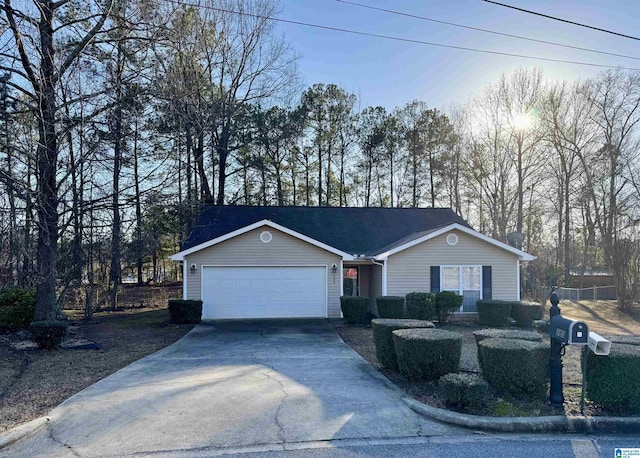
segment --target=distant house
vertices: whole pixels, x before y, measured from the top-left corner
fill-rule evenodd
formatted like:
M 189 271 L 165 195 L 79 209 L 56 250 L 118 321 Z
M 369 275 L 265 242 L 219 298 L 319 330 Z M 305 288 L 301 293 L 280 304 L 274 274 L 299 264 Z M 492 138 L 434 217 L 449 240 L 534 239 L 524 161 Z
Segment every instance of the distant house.
M 386 295 L 405 295 L 410 292 L 451 290 L 465 296 L 460 313 L 475 312 L 477 299 L 520 300 L 520 262 L 534 260 L 533 256 L 475 231 L 450 209 L 432 208 L 368 208 L 214 206 L 204 210 L 180 252 L 170 258 L 183 262 L 184 299 L 203 300 L 203 319 L 273 318 L 280 317 L 341 317 L 340 295 L 370 297 L 373 311 L 376 297 Z
M 613 272 L 611 270 L 601 269 L 589 269 L 585 270 L 573 269 L 570 272 L 570 281 L 569 287 L 574 288 L 583 288 L 613 286 L 614 284 Z
M 568 294 L 571 300 L 617 300 L 617 294 L 613 272 L 607 269 L 587 269 L 585 270 L 577 269 L 570 270 L 569 288 L 574 290 L 563 292 L 563 298 Z M 593 289 L 593 291 L 585 291 L 585 289 Z

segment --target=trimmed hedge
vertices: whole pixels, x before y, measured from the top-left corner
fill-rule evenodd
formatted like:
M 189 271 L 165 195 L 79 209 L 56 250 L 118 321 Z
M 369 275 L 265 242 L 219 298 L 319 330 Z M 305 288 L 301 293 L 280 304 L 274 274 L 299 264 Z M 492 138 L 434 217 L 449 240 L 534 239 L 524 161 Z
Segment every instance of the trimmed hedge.
M 28 328 L 29 324 L 33 320 L 35 304 L 35 289 L 31 288 L 25 289 L 12 286 L 0 288 L 0 329 L 6 329 L 12 331 Z
M 480 325 L 494 327 L 503 327 L 509 324 L 509 320 L 511 312 L 512 302 L 497 300 L 481 300 L 477 302 L 478 316 Z
M 198 300 L 185 300 L 171 299 L 168 303 L 171 323 L 176 324 L 197 324 L 201 322 L 202 314 L 202 301 Z
M 429 321 L 401 319 L 374 319 L 372 322 L 374 342 L 376 350 L 376 356 L 380 364 L 387 369 L 397 371 L 398 369 L 396 352 L 395 351 L 392 332 L 399 329 L 428 328 L 434 328 L 434 324 Z
M 436 329 L 404 329 L 393 331 L 393 340 L 400 372 L 409 379 L 418 379 L 437 380 L 446 373 L 458 372 L 459 368 L 463 338 L 462 334 Z
M 532 329 L 533 321 L 543 315 L 542 305 L 534 302 L 513 302 L 511 309 L 511 317 L 515 320 L 518 327 L 528 329 Z
M 369 307 L 369 298 L 365 297 L 341 296 L 340 299 L 342 313 L 345 320 L 348 324 L 359 324 L 363 323 L 364 318 L 368 311 Z
M 588 399 L 615 413 L 640 414 L 640 346 L 632 344 L 613 343 L 608 356 L 597 356 L 591 352 L 587 352 L 586 393 Z
M 492 329 L 486 329 L 478 330 L 473 332 L 474 337 L 477 344 L 486 339 L 491 338 L 504 338 L 522 340 L 538 342 L 542 342 L 542 337 L 539 333 L 532 331 L 519 330 L 497 329 L 490 328 Z
M 525 396 L 538 399 L 545 399 L 547 392 L 549 373 L 548 363 L 549 355 L 549 344 L 524 340 L 503 338 L 489 338 L 483 340 L 478 344 L 479 350 L 479 360 L 484 378 L 496 389 L 510 394 L 516 397 Z
M 421 320 L 434 320 L 438 318 L 436 307 L 436 297 L 433 293 L 419 292 L 413 292 L 406 295 L 406 300 L 407 310 L 406 317 L 410 319 Z
M 503 338 L 514 339 L 538 342 L 542 342 L 542 336 L 536 332 L 531 331 L 498 329 L 490 328 L 492 329 L 484 329 L 472 332 L 478 347 L 478 361 L 482 366 L 482 355 L 479 344 L 482 341 L 489 338 Z
M 401 319 L 403 316 L 404 303 L 405 299 L 401 296 L 383 296 L 376 298 L 376 304 L 379 317 L 385 319 Z
M 50 321 L 35 321 L 31 323 L 30 330 L 36 343 L 43 349 L 53 349 L 59 346 L 65 338 L 69 322 L 60 320 L 52 320 Z
M 640 335 L 604 335 L 605 338 L 612 342 L 612 348 L 614 344 L 624 344 L 629 345 L 640 346 Z
M 448 405 L 472 411 L 478 411 L 485 403 L 489 388 L 488 383 L 480 376 L 476 374 L 460 373 L 449 373 L 440 378 L 438 383 L 444 394 L 445 401 Z
M 463 302 L 463 297 L 451 291 L 443 291 L 435 294 L 436 308 L 436 312 L 439 322 L 442 323 L 446 322 L 447 317 L 454 311 L 459 310 Z

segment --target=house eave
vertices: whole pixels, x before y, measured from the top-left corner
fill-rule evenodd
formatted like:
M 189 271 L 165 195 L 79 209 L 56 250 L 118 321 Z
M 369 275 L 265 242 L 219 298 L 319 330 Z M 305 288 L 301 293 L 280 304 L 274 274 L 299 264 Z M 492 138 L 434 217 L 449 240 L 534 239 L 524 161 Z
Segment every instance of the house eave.
M 457 230 L 482 240 L 490 244 L 510 252 L 518 257 L 520 261 L 534 261 L 536 257 L 523 251 L 510 246 L 504 243 L 482 234 L 472 229 L 457 223 L 453 223 L 436 230 L 416 239 L 376 255 L 374 259 L 378 261 L 384 261 L 390 256 L 453 230 Z

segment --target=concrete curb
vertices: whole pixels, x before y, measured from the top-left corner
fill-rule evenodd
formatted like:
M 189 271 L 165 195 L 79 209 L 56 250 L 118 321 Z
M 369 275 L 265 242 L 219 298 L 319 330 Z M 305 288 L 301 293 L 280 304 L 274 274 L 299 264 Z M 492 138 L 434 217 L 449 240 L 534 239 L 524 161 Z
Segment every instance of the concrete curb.
M 414 411 L 424 416 L 445 423 L 480 430 L 498 432 L 538 433 L 560 432 L 581 433 L 608 433 L 625 434 L 640 433 L 640 417 L 578 417 L 556 416 L 526 417 L 492 417 L 464 414 L 429 406 L 410 398 L 404 397 L 403 401 Z
M 46 425 L 49 421 L 49 417 L 41 417 L 8 430 L 0 434 L 0 451 L 27 436 L 35 432 Z

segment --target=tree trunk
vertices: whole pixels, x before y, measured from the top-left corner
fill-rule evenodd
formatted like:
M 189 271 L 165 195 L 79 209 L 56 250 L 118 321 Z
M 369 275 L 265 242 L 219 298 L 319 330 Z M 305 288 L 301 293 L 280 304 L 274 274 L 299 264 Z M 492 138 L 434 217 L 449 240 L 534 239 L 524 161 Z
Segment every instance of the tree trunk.
M 517 140 L 517 176 L 518 180 L 517 185 L 517 211 L 516 232 L 522 233 L 523 228 L 524 196 L 524 182 L 522 158 L 523 154 L 522 147 L 523 149 L 523 141 L 522 134 L 519 134 Z
M 136 253 L 136 270 L 137 286 L 144 286 L 143 275 L 143 247 L 142 228 L 143 222 L 142 215 L 139 170 L 138 129 L 137 117 L 134 123 L 135 123 L 133 154 L 134 176 L 135 198 L 136 230 L 136 241 L 135 245 Z
M 36 212 L 38 219 L 37 252 L 37 277 L 34 321 L 56 319 L 58 314 L 56 303 L 56 284 L 57 274 L 56 269 L 58 233 L 58 202 L 56 180 L 58 157 L 58 151 L 56 125 L 56 114 L 57 110 L 55 85 L 54 48 L 53 25 L 54 5 L 53 1 L 41 1 L 40 6 L 41 19 L 38 26 L 40 35 L 41 53 L 41 96 L 38 102 L 40 114 L 38 118 L 39 142 L 36 152 L 36 162 L 38 177 L 37 207 Z
M 329 143 L 327 151 L 327 164 L 326 179 L 325 202 L 327 206 L 330 206 L 331 190 L 331 170 L 332 150 L 331 143 Z
M 201 195 L 201 199 L 206 202 L 210 202 L 213 201 L 213 198 L 209 184 L 207 174 L 204 167 L 204 134 L 201 130 L 198 134 L 196 146 L 194 154 L 195 159 L 198 173 L 200 179 Z
M 565 187 L 564 192 L 565 196 L 564 227 L 564 259 L 565 267 L 564 265 L 565 282 L 568 284 L 570 280 L 571 258 L 570 248 L 571 250 L 570 224 L 571 220 L 570 215 L 570 176 L 571 174 L 568 170 L 565 176 Z
M 279 206 L 283 206 L 284 204 L 284 198 L 282 182 L 282 173 L 279 166 L 275 166 L 276 177 L 276 181 L 277 201 Z
M 217 147 L 219 161 L 218 170 L 218 194 L 216 200 L 216 205 L 223 205 L 225 200 L 226 170 L 228 155 L 228 149 L 230 137 L 228 126 L 224 126 Z
M 318 206 L 322 206 L 322 155 L 321 140 L 319 137 L 318 142 Z
M 392 209 L 394 206 L 394 163 L 393 152 L 389 151 L 390 171 L 390 205 Z
M 413 177 L 412 186 L 412 207 L 415 208 L 418 206 L 418 195 L 417 191 L 418 181 L 418 170 L 417 157 L 417 153 L 414 151 L 412 155 L 412 179 Z
M 121 220 L 119 204 L 119 184 L 122 162 L 122 109 L 118 106 L 116 109 L 116 125 L 114 131 L 115 140 L 114 147 L 112 200 L 113 212 L 113 220 L 111 246 L 111 264 L 109 280 L 110 286 L 110 307 L 113 312 L 117 309 L 118 288 L 120 284 L 121 280 Z
M 435 190 L 434 164 L 433 155 L 433 151 L 429 150 L 429 169 L 430 183 L 431 203 L 431 207 L 435 209 L 435 199 L 436 195 Z

